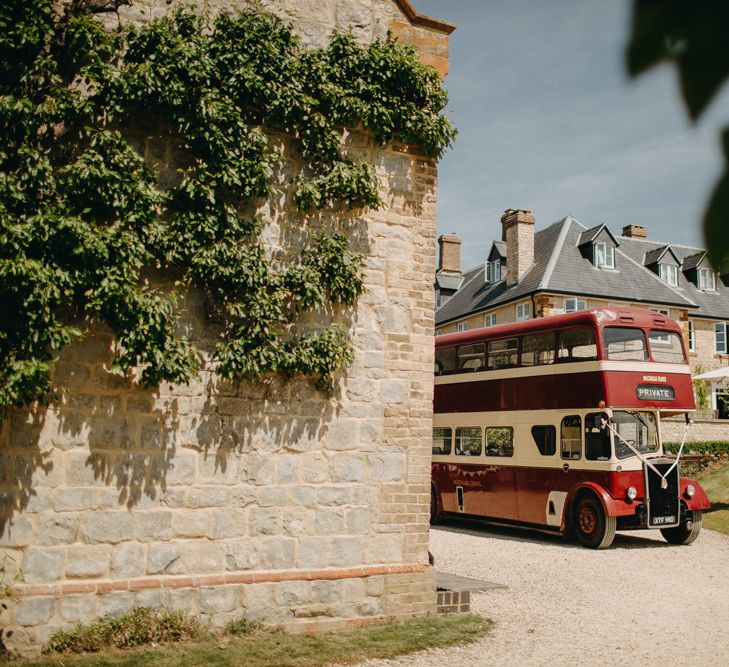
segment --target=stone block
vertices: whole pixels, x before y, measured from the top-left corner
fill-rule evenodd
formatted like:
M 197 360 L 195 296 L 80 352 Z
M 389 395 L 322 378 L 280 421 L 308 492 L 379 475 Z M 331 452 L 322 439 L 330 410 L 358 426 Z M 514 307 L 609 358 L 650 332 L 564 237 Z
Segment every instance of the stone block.
M 93 487 L 76 487 L 70 486 L 54 492 L 53 501 L 54 509 L 58 512 L 94 510 L 98 505 L 98 489 Z
M 403 545 L 402 534 L 389 534 L 370 536 L 365 538 L 365 563 L 383 563 L 390 564 L 403 562 Z
M 87 623 L 95 617 L 95 595 L 68 595 L 60 598 L 58 602 L 59 613 L 64 621 L 71 623 Z
M 365 480 L 366 476 L 366 466 L 364 457 L 359 454 L 337 454 L 330 457 L 331 477 L 333 482 L 361 482 Z
M 329 567 L 329 557 L 330 539 L 321 537 L 301 537 L 299 541 L 299 548 L 298 567 L 302 569 L 312 569 Z
M 269 621 L 275 616 L 273 595 L 274 587 L 271 583 L 264 583 L 262 584 L 253 584 L 243 587 L 241 595 L 245 609 L 245 617 L 254 621 Z
M 216 507 L 224 507 L 228 506 L 230 497 L 228 489 L 214 486 L 206 486 L 193 488 L 188 490 L 185 501 L 187 507 L 193 509 Z
M 223 572 L 225 568 L 225 545 L 220 543 L 198 542 L 187 542 L 182 550 L 181 563 L 182 571 L 186 573 L 208 573 Z
M 330 548 L 330 565 L 337 567 L 349 567 L 362 565 L 363 561 L 363 538 L 356 536 L 353 537 L 347 536 L 342 537 L 338 536 L 331 539 Z
M 165 544 L 152 544 L 148 546 L 147 567 L 147 574 L 181 574 L 185 573 L 185 569 L 183 568 L 182 557 L 187 545 L 183 543 L 176 542 Z
M 145 548 L 143 545 L 133 542 L 127 542 L 116 546 L 112 551 L 111 555 L 110 572 L 111 577 L 115 579 L 122 579 L 143 576 L 147 571 Z
M 15 623 L 24 626 L 42 626 L 48 623 L 54 612 L 55 600 L 51 597 L 34 597 L 20 599 L 16 604 L 13 613 L 13 619 Z
M 296 540 L 292 538 L 282 537 L 269 537 L 260 539 L 259 549 L 260 547 L 261 567 L 264 569 L 293 569 L 295 566 L 295 560 Z
M 405 477 L 406 465 L 406 458 L 405 454 L 382 454 L 369 457 L 369 462 L 371 478 L 383 482 L 390 482 L 403 481 Z
M 252 507 L 249 512 L 249 531 L 251 535 L 277 535 L 281 533 L 282 516 L 282 512 L 280 508 L 270 508 Z
M 339 534 L 343 533 L 345 528 L 344 509 L 340 508 L 322 508 L 315 514 L 315 533 L 318 535 L 326 535 Z
M 260 567 L 261 558 L 259 552 L 259 544 L 257 540 L 247 539 L 238 539 L 226 542 L 224 547 L 225 551 L 225 567 L 227 571 L 236 571 L 254 569 Z
M 30 518 L 16 515 L 9 520 L 4 522 L 0 527 L 0 547 L 22 547 L 31 544 L 33 539 L 33 526 Z
M 303 581 L 290 581 L 282 583 L 276 587 L 274 594 L 276 604 L 284 607 L 293 608 L 311 604 L 313 600 L 311 582 Z
M 61 577 L 65 559 L 65 549 L 62 547 L 29 547 L 25 552 L 23 559 L 22 572 L 25 583 L 44 583 L 58 581 Z
M 315 452 L 304 457 L 300 464 L 301 478 L 306 483 L 315 484 L 325 482 L 329 479 L 329 463 L 325 457 L 319 452 Z
M 192 538 L 203 537 L 207 534 L 210 521 L 210 516 L 208 511 L 204 510 L 196 510 L 192 511 L 182 511 L 173 513 L 171 521 L 171 532 L 176 537 L 185 537 Z
M 168 540 L 172 537 L 173 531 L 173 514 L 169 511 L 153 511 L 138 511 L 134 512 L 134 521 L 137 540 L 141 542 L 162 541 Z
M 106 545 L 75 545 L 68 547 L 67 552 L 65 570 L 66 577 L 72 578 L 76 577 L 83 578 L 102 577 L 108 572 L 111 552 L 111 547 Z
M 359 448 L 359 423 L 356 421 L 339 421 L 331 424 L 324 435 L 322 441 L 325 448 L 331 451 L 335 451 L 354 450 Z
M 208 524 L 207 537 L 213 539 L 238 538 L 245 535 L 247 530 L 247 512 L 242 509 L 216 509 L 209 512 L 210 516 L 210 520 Z
M 96 597 L 96 612 L 99 618 L 118 617 L 131 610 L 135 605 L 134 595 L 129 592 L 113 592 Z
M 262 487 L 258 493 L 258 505 L 261 507 L 272 507 L 270 506 L 282 507 L 289 504 L 289 490 L 285 487 L 273 486 L 275 487 Z
M 323 506 L 340 506 L 348 504 L 351 500 L 351 489 L 347 486 L 326 486 L 319 489 L 318 503 Z
M 133 539 L 134 533 L 134 517 L 131 512 L 120 511 L 116 512 L 101 512 L 86 515 L 82 518 L 80 532 L 81 539 L 88 543 L 107 543 L 116 544 L 120 542 Z
M 212 614 L 232 611 L 237 608 L 239 595 L 239 586 L 233 585 L 225 585 L 227 586 L 205 587 L 199 589 L 199 610 L 201 613 Z

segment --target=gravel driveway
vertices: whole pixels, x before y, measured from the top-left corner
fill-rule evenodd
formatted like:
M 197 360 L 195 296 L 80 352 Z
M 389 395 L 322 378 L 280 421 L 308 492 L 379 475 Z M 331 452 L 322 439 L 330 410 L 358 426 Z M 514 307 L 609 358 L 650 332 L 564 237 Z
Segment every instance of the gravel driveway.
M 431 548 L 438 570 L 508 585 L 507 589 L 472 594 L 472 611 L 495 620 L 496 626 L 489 637 L 469 646 L 432 650 L 391 661 L 379 660 L 364 663 L 370 667 L 410 666 L 415 667 L 468 667 L 474 665 L 661 665 L 729 665 L 729 537 L 705 529 L 693 545 L 678 547 L 666 545 L 657 530 L 617 534 L 613 548 L 602 551 L 587 550 L 550 535 L 454 523 L 430 530 Z

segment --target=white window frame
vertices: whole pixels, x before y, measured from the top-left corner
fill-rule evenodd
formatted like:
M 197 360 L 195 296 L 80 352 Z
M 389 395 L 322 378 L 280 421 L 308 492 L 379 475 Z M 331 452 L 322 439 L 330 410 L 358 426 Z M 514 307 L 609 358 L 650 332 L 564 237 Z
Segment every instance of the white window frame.
M 499 259 L 488 262 L 486 262 L 486 282 L 490 284 L 498 282 L 501 280 L 501 263 Z
M 568 297 L 564 299 L 564 305 L 565 313 L 577 312 L 583 310 L 587 310 L 587 304 L 585 300 L 580 299 L 576 297 Z M 574 302 L 574 307 L 572 308 L 569 307 L 569 302 Z
M 495 326 L 496 324 L 496 313 L 489 313 L 484 315 L 484 327 Z
M 712 292 L 716 291 L 716 278 L 715 273 L 712 269 L 706 268 L 698 268 L 698 287 L 703 291 L 708 291 Z
M 726 322 L 716 322 L 714 326 L 715 332 L 715 352 L 718 354 L 727 354 L 727 329 Z
M 689 319 L 688 322 L 688 348 L 689 352 L 696 352 L 695 345 L 695 325 L 694 321 Z
M 516 321 L 522 321 L 530 319 L 531 315 L 530 306 L 530 302 L 524 302 L 516 305 Z
M 673 264 L 663 264 L 659 264 L 659 275 L 662 281 L 671 286 L 678 286 L 678 268 Z
M 666 344 L 670 344 L 670 334 L 662 335 L 655 335 L 652 331 L 651 335 L 653 336 L 652 340 L 659 343 Z M 666 309 L 652 308 L 651 311 L 658 313 L 666 317 L 670 317 L 670 310 Z
M 615 268 L 615 258 L 614 247 L 604 242 L 599 242 L 594 245 L 595 261 L 595 265 L 599 268 L 608 268 L 612 269 Z
M 457 324 L 457 332 L 461 332 L 466 331 L 470 329 L 470 326 L 468 322 L 461 322 Z

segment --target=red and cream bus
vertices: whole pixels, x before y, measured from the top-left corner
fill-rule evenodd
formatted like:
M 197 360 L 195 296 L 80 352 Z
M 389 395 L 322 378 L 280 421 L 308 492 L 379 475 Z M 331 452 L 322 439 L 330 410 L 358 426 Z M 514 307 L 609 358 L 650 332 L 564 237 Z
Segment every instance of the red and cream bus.
M 431 519 L 434 523 L 444 516 L 463 515 L 575 535 L 586 547 L 605 548 L 612 543 L 616 530 L 655 528 L 672 544 L 689 544 L 700 532 L 702 511 L 710 506 L 704 490 L 694 481 L 680 476 L 676 460 L 664 457 L 661 438 L 661 417 L 686 413 L 695 409 L 691 377 L 680 328 L 673 320 L 652 311 L 632 308 L 611 308 L 573 313 L 445 335 L 436 337 Z

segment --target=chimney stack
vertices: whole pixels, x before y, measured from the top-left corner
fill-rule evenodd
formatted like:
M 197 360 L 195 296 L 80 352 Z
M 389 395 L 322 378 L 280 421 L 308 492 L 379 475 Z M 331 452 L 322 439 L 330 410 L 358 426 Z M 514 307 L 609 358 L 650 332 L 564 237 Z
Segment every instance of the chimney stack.
M 438 239 L 440 252 L 437 273 L 448 273 L 461 274 L 460 254 L 461 238 L 453 233 L 449 235 L 441 235 Z
M 519 209 L 507 209 L 501 218 L 502 228 L 502 240 L 506 242 L 507 250 L 507 260 L 506 283 L 508 287 L 517 284 L 534 263 L 534 231 L 535 219 L 531 211 Z
M 647 228 L 644 226 L 632 224 L 623 227 L 622 234 L 624 237 L 635 238 L 647 238 Z

